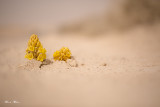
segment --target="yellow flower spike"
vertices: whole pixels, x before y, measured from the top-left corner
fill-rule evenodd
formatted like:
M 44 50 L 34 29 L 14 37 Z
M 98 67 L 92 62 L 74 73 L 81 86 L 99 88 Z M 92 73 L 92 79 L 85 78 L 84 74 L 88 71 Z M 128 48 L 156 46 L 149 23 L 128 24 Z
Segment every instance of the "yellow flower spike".
M 28 60 L 35 59 L 39 61 L 42 61 L 46 59 L 46 52 L 45 48 L 42 47 L 44 46 L 42 46 L 40 41 L 39 40 L 37 35 L 33 34 L 32 34 L 29 41 L 28 42 L 28 48 L 27 46 L 25 58 L 30 59 Z
M 27 53 L 25 56 L 25 58 L 28 58 L 29 60 L 33 59 L 33 53 Z
M 60 51 L 55 51 L 57 52 L 54 52 L 53 56 L 55 60 L 59 60 L 60 56 Z
M 38 36 L 34 34 L 32 34 L 30 38 L 31 39 L 36 39 L 34 38 Z
M 44 54 L 40 53 L 37 58 L 38 61 L 42 61 L 46 58 L 46 54 Z
M 45 48 L 39 47 L 37 54 L 38 53 L 45 53 L 46 52 Z
M 30 46 L 29 49 L 29 51 L 34 51 L 34 48 L 36 47 Z
M 46 54 L 43 54 L 43 58 L 46 59 Z
M 36 42 L 32 42 L 32 46 L 35 47 L 36 46 Z
M 36 45 L 38 41 L 37 38 L 33 41 Z
M 37 58 L 38 61 L 43 61 L 43 57 L 42 54 L 39 54 Z
M 36 45 L 38 47 L 42 44 L 38 41 Z
M 29 47 L 27 47 L 26 52 L 29 52 Z
M 54 60 L 58 60 L 63 61 L 61 60 L 65 61 L 66 61 L 66 60 L 71 58 L 71 54 L 70 50 L 66 47 L 62 47 L 61 49 L 55 52 L 54 51 L 54 55 L 53 53 Z

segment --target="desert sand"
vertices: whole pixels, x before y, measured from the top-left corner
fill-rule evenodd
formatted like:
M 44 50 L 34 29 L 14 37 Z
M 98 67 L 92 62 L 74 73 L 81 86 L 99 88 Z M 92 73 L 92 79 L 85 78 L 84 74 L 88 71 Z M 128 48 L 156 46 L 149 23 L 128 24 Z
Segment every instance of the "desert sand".
M 6 37 L 1 37 L 0 42 L 0 107 L 10 106 L 14 107 L 18 106 L 23 107 L 97 107 L 160 107 L 160 34 L 159 28 L 148 28 L 138 27 L 135 29 L 129 30 L 126 32 L 117 32 L 105 34 L 94 38 L 90 37 L 75 35 L 60 36 L 57 34 L 38 35 L 40 40 L 47 52 L 47 60 L 49 60 L 53 63 L 39 67 L 41 62 L 33 60 L 24 59 L 25 51 L 30 35 L 26 36 Z M 62 61 L 53 61 L 53 53 L 64 46 L 67 47 L 71 50 L 72 55 L 74 59 L 67 63 Z M 10 103 L 5 103 L 5 101 L 12 102 Z M 14 103 L 14 101 L 18 102 L 20 103 Z

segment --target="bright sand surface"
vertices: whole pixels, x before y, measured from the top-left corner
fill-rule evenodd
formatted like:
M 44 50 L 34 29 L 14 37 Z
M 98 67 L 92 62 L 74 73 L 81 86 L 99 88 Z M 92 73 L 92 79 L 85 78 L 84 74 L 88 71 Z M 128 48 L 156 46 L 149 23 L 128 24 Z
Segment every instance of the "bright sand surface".
M 0 43 L 0 103 L 1 107 L 10 106 L 14 107 L 18 106 L 23 107 L 25 106 L 30 107 L 46 107 L 50 106 L 55 107 L 160 107 L 160 32 L 157 30 L 142 29 L 139 28 L 123 33 L 110 33 L 103 36 L 94 38 L 82 36 L 58 36 L 58 34 L 44 35 L 38 35 L 40 40 L 47 52 L 47 59 L 54 62 L 48 65 L 44 65 L 39 69 L 40 62 L 24 59 L 25 51 L 29 37 L 9 37 L 1 38 Z M 68 47 L 71 51 L 72 55 L 74 59 L 67 63 L 65 62 L 53 61 L 53 53 L 64 46 Z M 14 101 L 21 102 L 16 104 L 12 102 Z M 5 101 L 10 101 L 13 103 L 5 103 Z

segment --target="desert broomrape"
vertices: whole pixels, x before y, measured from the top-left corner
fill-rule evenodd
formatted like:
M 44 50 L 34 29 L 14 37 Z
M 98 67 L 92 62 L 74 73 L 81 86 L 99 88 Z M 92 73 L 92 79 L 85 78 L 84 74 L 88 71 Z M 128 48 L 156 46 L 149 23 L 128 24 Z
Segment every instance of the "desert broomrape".
M 66 61 L 66 60 L 71 58 L 71 54 L 70 50 L 66 47 L 62 47 L 61 49 L 56 51 L 56 53 L 55 51 L 53 55 L 54 59 L 54 60 L 65 61 Z
M 44 49 L 40 41 L 39 42 L 39 38 L 36 36 L 38 35 L 32 34 L 29 41 L 28 42 L 28 46 L 26 50 L 26 53 L 25 58 L 30 59 L 28 60 L 35 59 L 42 62 L 42 61 L 46 59 L 46 52 L 45 47 Z

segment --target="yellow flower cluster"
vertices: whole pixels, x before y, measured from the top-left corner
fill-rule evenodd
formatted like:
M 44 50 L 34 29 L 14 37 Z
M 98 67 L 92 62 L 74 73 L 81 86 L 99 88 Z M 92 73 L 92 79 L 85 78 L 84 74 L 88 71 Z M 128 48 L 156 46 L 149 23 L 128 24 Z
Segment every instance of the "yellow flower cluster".
M 26 58 L 30 59 L 28 60 L 35 59 L 39 61 L 44 61 L 42 60 L 46 59 L 46 51 L 44 47 L 43 49 L 43 45 L 42 47 L 41 43 L 38 38 L 37 35 L 33 34 L 32 36 L 31 34 L 30 40 L 28 42 L 28 46 L 26 50 L 26 53 L 25 58 Z
M 55 54 L 53 54 L 54 60 L 58 60 L 63 61 L 61 60 L 65 61 L 70 58 L 71 58 L 71 54 L 70 50 L 66 47 L 62 47 L 61 49 L 53 53 Z

